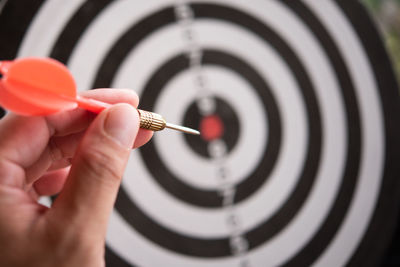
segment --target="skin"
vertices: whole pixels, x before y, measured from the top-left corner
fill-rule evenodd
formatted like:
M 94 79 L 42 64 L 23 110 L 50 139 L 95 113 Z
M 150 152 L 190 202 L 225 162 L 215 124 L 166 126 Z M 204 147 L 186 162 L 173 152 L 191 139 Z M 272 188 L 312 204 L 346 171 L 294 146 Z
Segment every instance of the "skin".
M 84 96 L 110 103 L 119 103 L 97 115 L 79 109 L 67 111 L 44 117 L 24 117 L 9 113 L 0 122 L 0 266 L 105 266 L 104 258 L 105 240 L 108 219 L 112 210 L 131 149 L 145 144 L 152 136 L 152 132 L 140 129 L 138 113 L 134 108 L 138 106 L 138 96 L 130 90 L 114 89 L 99 89 L 85 92 Z M 39 196 L 56 194 L 60 193 L 50 209 L 36 202 Z

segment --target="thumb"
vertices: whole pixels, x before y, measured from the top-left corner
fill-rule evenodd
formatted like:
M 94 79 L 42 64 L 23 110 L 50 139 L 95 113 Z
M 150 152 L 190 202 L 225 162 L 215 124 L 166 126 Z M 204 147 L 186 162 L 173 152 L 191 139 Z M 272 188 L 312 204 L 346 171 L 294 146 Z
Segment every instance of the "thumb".
M 55 217 L 62 220 L 67 220 L 80 228 L 80 230 L 86 229 L 92 231 L 96 234 L 105 233 L 109 216 L 113 207 L 128 158 L 139 128 L 139 119 L 138 112 L 131 106 L 127 104 L 118 104 L 102 112 L 93 122 L 87 131 L 80 144 L 73 161 L 69 176 L 63 189 L 53 205 L 51 211 L 57 214 Z

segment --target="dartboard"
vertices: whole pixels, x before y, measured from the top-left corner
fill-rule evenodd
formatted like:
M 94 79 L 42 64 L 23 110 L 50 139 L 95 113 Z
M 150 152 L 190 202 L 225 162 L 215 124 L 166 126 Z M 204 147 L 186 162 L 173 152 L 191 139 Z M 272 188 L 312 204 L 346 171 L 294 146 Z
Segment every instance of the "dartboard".
M 107 237 L 106 266 L 366 266 L 379 264 L 391 239 L 396 222 L 400 200 L 400 145 L 398 88 L 388 57 L 376 28 L 363 6 L 358 1 L 340 0 L 263 0 L 241 1 L 206 0 L 186 1 L 160 0 L 135 1 L 121 0 L 59 0 L 1 1 L 0 28 L 0 59 L 33 56 L 50 56 L 66 64 L 73 74 L 80 91 L 101 87 L 132 88 L 140 97 L 140 107 L 163 115 L 168 121 L 202 130 L 201 138 L 170 131 L 157 132 L 152 141 L 141 148 L 132 152 L 110 221 Z

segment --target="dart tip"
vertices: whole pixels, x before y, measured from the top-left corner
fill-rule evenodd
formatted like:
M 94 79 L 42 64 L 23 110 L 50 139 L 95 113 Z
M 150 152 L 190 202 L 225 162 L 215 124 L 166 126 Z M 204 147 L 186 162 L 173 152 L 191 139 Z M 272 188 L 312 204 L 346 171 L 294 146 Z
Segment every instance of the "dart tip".
M 190 134 L 195 135 L 200 135 L 201 134 L 200 131 L 192 129 L 191 130 Z
M 166 123 L 166 126 L 164 127 L 171 129 L 183 132 L 189 134 L 196 135 L 200 135 L 200 132 L 198 131 L 187 127 L 175 125 L 170 123 Z

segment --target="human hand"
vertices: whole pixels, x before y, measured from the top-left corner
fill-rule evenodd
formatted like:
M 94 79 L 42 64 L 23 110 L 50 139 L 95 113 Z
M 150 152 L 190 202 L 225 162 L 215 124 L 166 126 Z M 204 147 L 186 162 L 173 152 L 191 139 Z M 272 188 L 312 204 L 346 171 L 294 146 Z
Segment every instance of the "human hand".
M 152 132 L 139 129 L 139 119 L 137 111 L 133 108 L 138 105 L 138 97 L 132 91 L 99 89 L 85 92 L 85 96 L 110 103 L 129 103 L 115 105 L 96 116 L 81 109 L 64 112 L 44 117 L 22 117 L 10 113 L 0 121 L 0 266 L 86 266 L 104 266 L 104 255 L 105 237 L 108 219 L 113 207 L 123 173 L 132 147 L 138 147 L 146 143 L 152 136 Z M 60 193 L 50 209 L 37 203 L 38 196 L 52 195 Z

